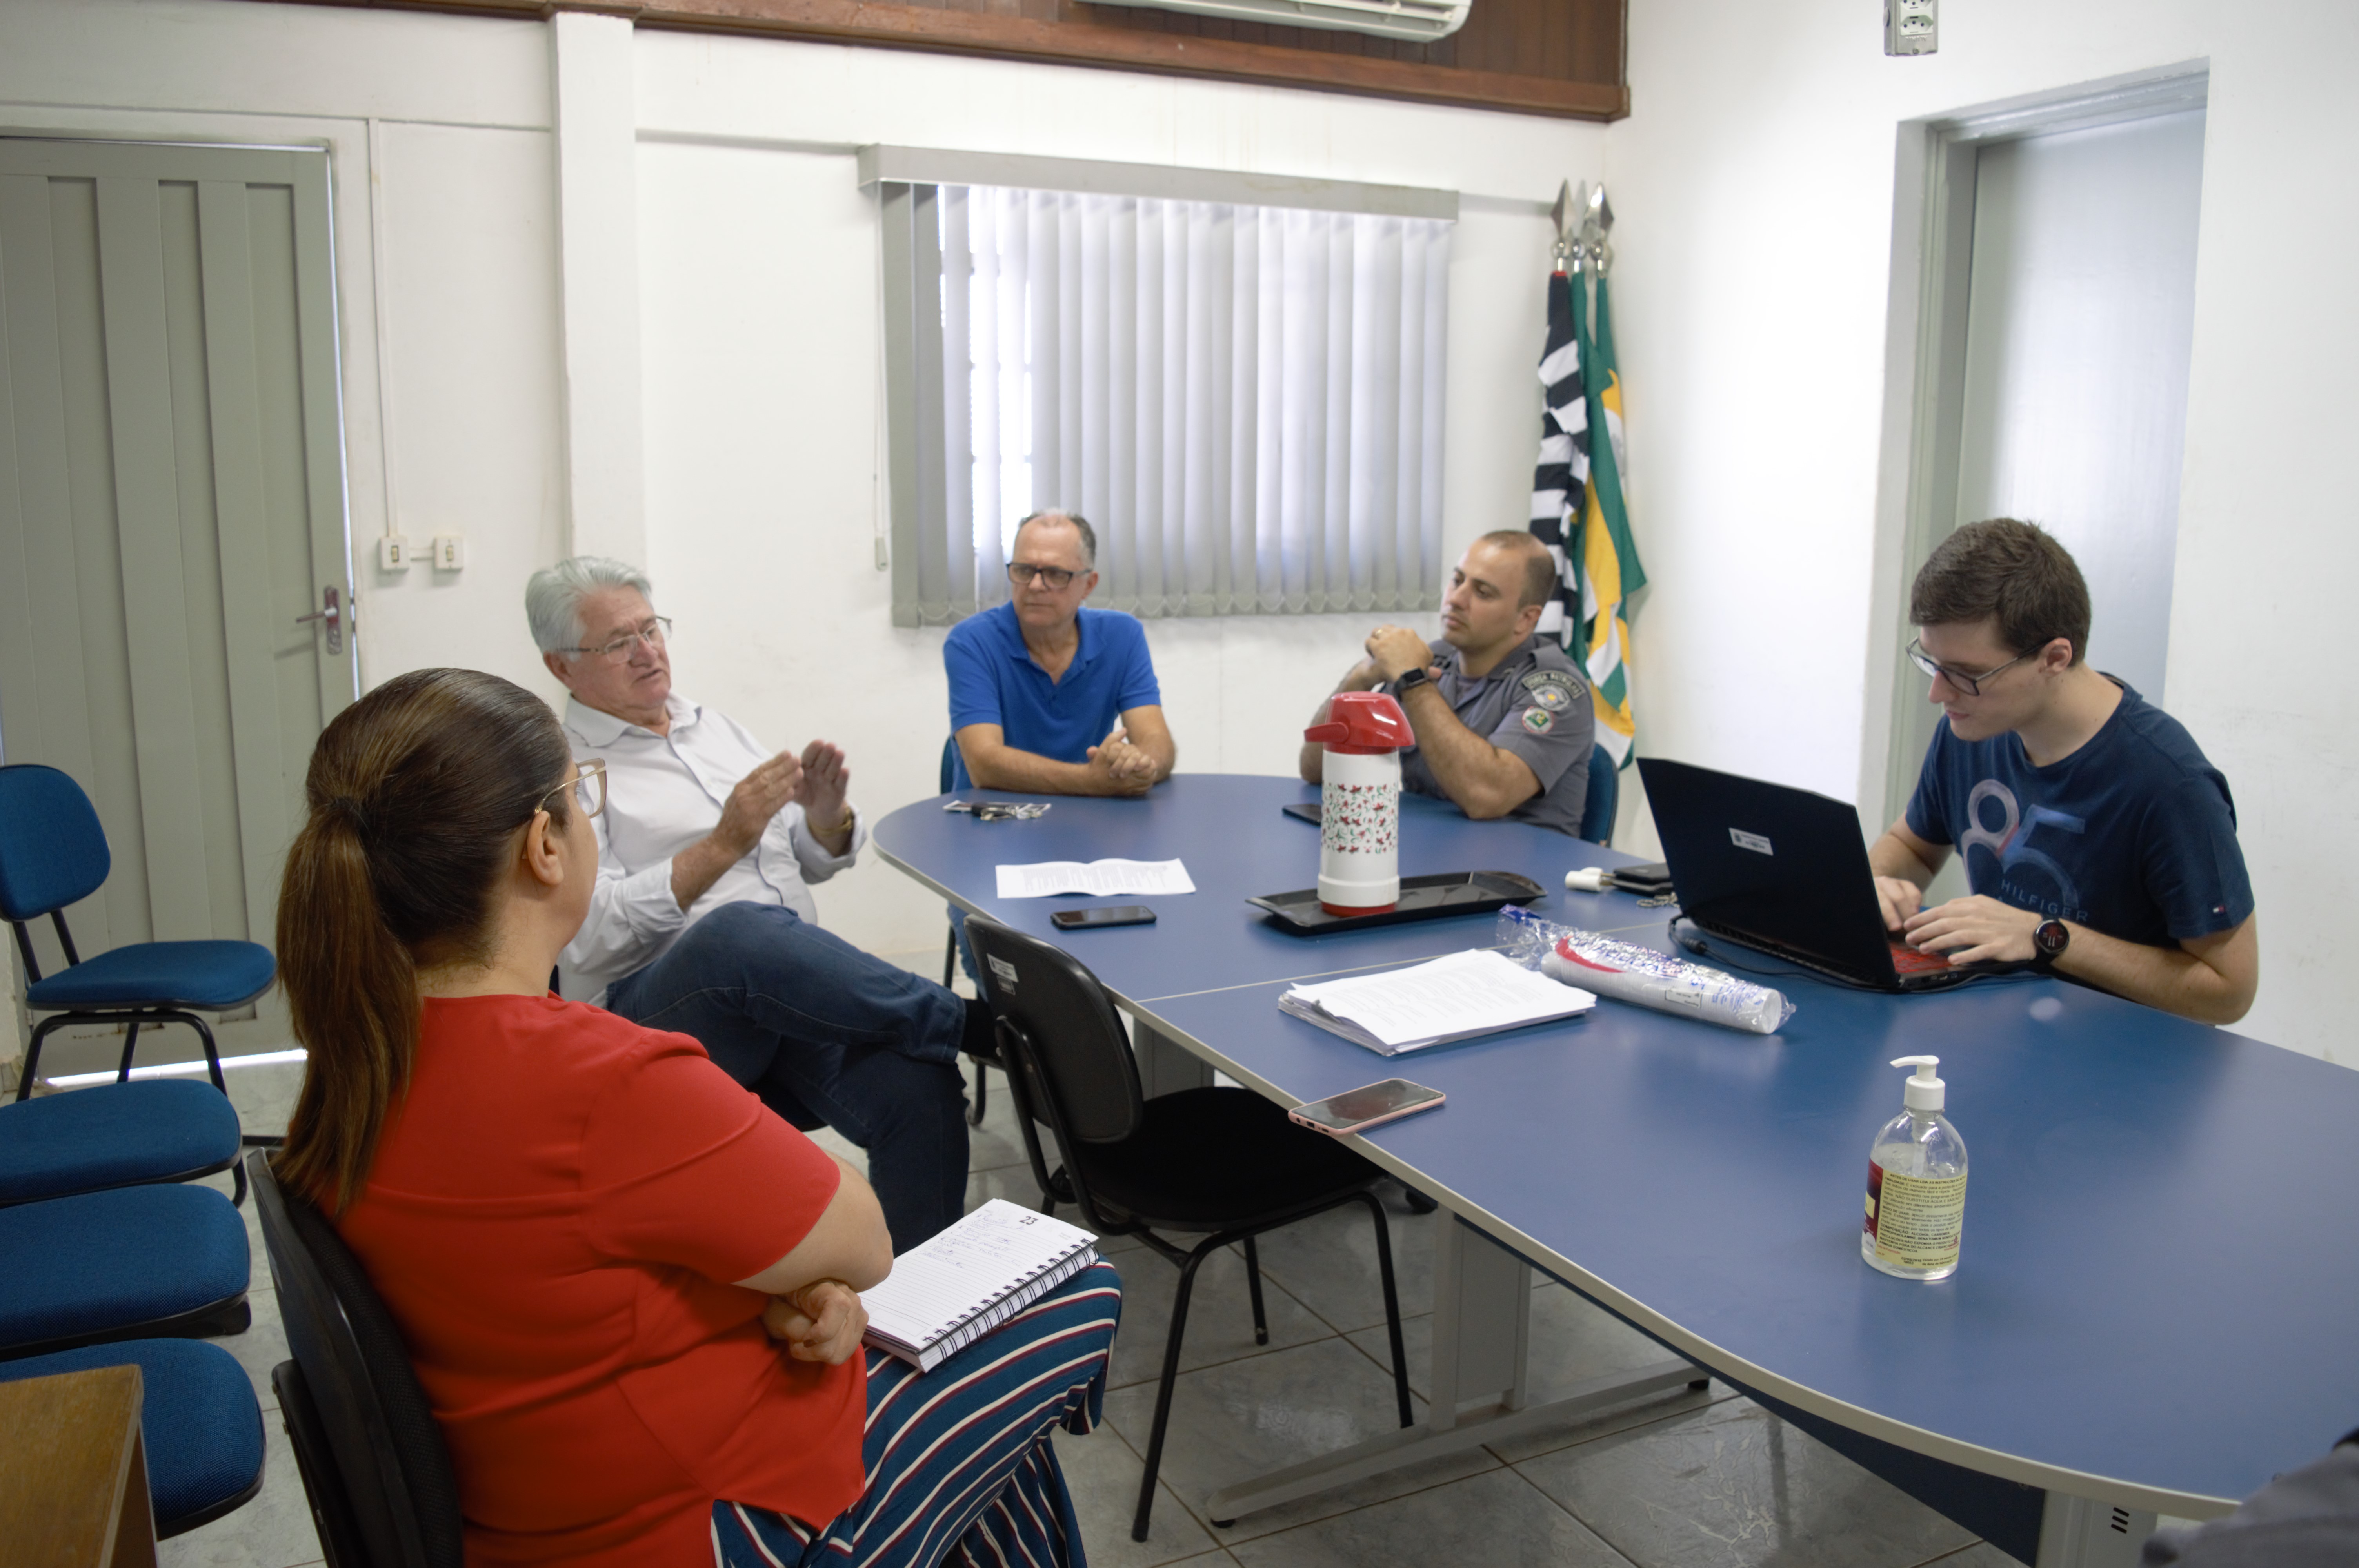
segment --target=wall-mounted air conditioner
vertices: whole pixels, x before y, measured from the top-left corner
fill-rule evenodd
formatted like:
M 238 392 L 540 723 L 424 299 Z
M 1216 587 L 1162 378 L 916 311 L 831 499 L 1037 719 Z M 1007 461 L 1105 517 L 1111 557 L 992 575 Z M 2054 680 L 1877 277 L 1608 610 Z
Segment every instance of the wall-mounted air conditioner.
M 1420 42 L 1435 40 L 1455 32 L 1465 21 L 1473 0 L 1094 0 L 1098 3 L 1144 6 L 1261 24 L 1351 31 Z

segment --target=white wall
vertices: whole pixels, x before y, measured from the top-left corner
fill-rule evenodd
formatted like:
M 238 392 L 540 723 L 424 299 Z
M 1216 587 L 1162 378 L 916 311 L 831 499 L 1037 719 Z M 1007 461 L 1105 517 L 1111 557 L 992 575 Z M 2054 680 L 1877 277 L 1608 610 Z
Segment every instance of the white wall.
M 2219 0 L 2097 0 L 2076 5 L 2004 0 L 1945 6 L 1937 56 L 1884 59 L 1875 6 L 1834 0 L 1747 7 L 1701 0 L 1638 0 L 1630 10 L 1634 115 L 1608 132 L 1606 166 L 1618 217 L 1617 328 L 1639 483 L 1636 523 L 1653 584 L 1634 628 L 1644 750 L 1781 779 L 1842 797 L 1880 802 L 1896 583 L 1875 595 L 1876 520 L 1897 124 L 2182 61 L 2209 59 L 2211 73 L 2191 373 L 2169 665 L 2170 706 L 2231 781 L 2260 910 L 2262 989 L 2243 1032 L 2348 1064 L 2359 1061 L 2332 976 L 2348 891 L 2359 879 L 2349 799 L 2359 754 L 2341 632 L 2359 548 L 2340 450 L 2359 412 L 2347 366 L 2359 334 L 2347 258 L 2359 251 L 2359 213 L 2340 193 L 2359 146 L 2350 69 L 2359 55 L 2359 11 L 2336 0 L 2244 6 Z

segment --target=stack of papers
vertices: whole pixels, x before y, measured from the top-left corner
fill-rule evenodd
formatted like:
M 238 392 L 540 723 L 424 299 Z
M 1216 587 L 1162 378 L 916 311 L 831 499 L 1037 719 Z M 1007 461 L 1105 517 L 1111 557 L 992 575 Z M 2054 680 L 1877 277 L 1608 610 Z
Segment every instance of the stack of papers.
M 1596 996 L 1520 967 L 1496 950 L 1462 952 L 1403 969 L 1288 989 L 1278 1000 L 1281 1010 L 1386 1056 L 1579 1014 L 1595 1006 Z
M 1130 894 L 1184 894 L 1197 891 L 1181 860 L 1148 861 L 1106 859 L 1089 862 L 1062 861 L 996 865 L 996 897 L 1003 899 L 1028 898 L 1078 892 L 1097 896 Z
M 889 1277 L 860 1297 L 870 1317 L 864 1342 L 926 1370 L 974 1342 L 1096 1260 L 1093 1236 L 1077 1227 L 1001 1199 L 994 1199 L 921 1245 L 896 1258 Z

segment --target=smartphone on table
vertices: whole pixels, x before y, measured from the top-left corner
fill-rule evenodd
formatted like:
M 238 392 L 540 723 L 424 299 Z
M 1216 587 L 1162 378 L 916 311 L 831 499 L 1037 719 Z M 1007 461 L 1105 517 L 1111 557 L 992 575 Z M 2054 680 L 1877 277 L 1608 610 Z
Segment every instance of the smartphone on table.
M 1050 924 L 1061 930 L 1070 930 L 1149 924 L 1153 924 L 1157 917 L 1151 909 L 1143 905 L 1123 905 L 1062 910 L 1050 914 Z
M 1401 1078 L 1391 1078 L 1306 1104 L 1288 1112 L 1290 1120 L 1313 1130 L 1337 1136 L 1356 1133 L 1443 1103 L 1447 1097 L 1440 1091 Z

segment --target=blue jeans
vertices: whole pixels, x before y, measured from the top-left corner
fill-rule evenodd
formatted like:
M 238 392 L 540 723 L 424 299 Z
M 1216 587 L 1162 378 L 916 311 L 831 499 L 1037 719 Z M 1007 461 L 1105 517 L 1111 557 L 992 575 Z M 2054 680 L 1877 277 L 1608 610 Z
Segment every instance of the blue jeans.
M 968 1157 L 962 1076 L 957 1065 L 966 1016 L 964 1001 L 939 986 L 861 951 L 783 907 L 742 903 L 725 905 L 690 927 L 659 958 L 609 988 L 607 1009 L 644 1027 L 686 1033 L 699 1041 L 721 1067 L 788 1120 L 805 1130 L 825 1123 L 870 1154 L 870 1175 L 898 1254 L 939 1231 L 962 1214 Z

